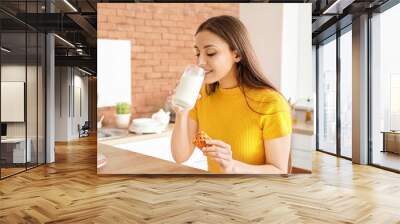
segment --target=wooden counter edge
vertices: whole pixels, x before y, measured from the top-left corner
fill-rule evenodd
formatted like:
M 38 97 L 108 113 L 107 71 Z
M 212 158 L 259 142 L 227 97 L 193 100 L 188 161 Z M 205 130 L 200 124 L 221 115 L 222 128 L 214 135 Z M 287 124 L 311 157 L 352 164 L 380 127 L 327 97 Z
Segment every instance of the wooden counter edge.
M 165 160 L 150 156 L 145 155 L 127 150 L 122 149 L 106 144 L 98 143 L 98 153 L 101 153 L 105 155 L 107 160 L 107 164 L 103 167 L 97 169 L 97 174 L 207 174 L 207 171 L 184 165 Z M 136 162 L 132 164 L 133 160 Z

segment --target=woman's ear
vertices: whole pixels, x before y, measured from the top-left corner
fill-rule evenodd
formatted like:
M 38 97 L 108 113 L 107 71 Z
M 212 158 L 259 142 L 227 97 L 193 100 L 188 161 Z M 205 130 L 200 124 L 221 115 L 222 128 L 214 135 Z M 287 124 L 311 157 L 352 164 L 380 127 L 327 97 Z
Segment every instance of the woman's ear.
M 233 51 L 234 56 L 234 60 L 237 64 L 241 59 L 241 58 L 239 54 L 236 50 Z

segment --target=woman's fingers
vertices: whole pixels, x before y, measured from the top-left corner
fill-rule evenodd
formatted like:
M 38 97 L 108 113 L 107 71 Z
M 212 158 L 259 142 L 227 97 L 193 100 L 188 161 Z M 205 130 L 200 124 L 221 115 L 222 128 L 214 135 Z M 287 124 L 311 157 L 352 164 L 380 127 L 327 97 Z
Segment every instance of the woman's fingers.
M 171 107 L 175 112 L 176 113 L 185 113 L 190 111 L 190 109 L 186 109 L 174 104 L 173 100 L 172 99 L 176 91 L 175 89 L 169 91 L 169 96 L 167 98 L 168 102 L 170 103 Z
M 211 157 L 215 159 L 216 158 L 220 158 L 228 161 L 232 159 L 232 154 L 230 150 L 229 149 L 215 146 L 208 146 L 210 147 L 206 147 L 202 150 L 204 155 L 207 156 Z
M 229 148 L 214 146 L 216 145 L 211 145 L 213 146 L 207 146 L 202 149 L 203 152 L 217 152 L 230 155 L 231 154 L 231 150 Z
M 220 158 L 226 160 L 228 160 L 232 157 L 228 154 L 223 153 L 219 152 L 206 152 L 205 155 L 208 156 L 215 158 Z
M 179 106 L 174 104 L 172 100 L 171 102 L 172 108 L 173 108 L 175 112 L 181 112 L 185 110 L 183 108 Z
M 232 162 L 233 164 L 232 152 L 230 146 L 230 145 L 218 140 L 214 140 L 212 141 L 208 141 L 209 144 L 210 142 L 214 143 L 214 145 L 208 146 L 203 148 L 202 150 L 204 155 L 206 156 L 220 165 L 224 172 L 228 173 L 232 172 Z M 226 147 L 221 147 L 216 145 L 215 143 L 220 144 L 218 145 L 223 145 Z
M 230 145 L 220 140 L 206 140 L 207 146 L 202 149 L 204 155 L 208 157 L 216 162 L 224 169 L 229 169 L 232 163 L 233 158 L 232 157 L 232 153 Z
M 214 145 L 225 148 L 229 148 L 231 146 L 220 140 L 212 139 L 211 139 L 212 140 L 207 140 L 206 143 L 210 145 Z

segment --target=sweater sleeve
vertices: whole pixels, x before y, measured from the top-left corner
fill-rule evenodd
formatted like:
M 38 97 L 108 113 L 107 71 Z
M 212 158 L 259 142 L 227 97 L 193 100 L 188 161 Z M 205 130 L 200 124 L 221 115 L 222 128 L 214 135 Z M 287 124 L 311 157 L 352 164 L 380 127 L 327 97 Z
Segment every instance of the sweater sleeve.
M 282 137 L 288 135 L 292 132 L 291 115 L 290 111 L 280 111 L 273 114 L 268 115 L 264 115 L 264 121 L 262 133 L 263 135 L 263 139 L 267 139 L 265 140 L 272 139 Z
M 269 106 L 268 104 L 268 109 L 264 111 L 266 113 L 262 117 L 262 133 L 263 139 L 272 139 L 282 137 L 291 134 L 292 130 L 292 117 L 290 107 L 286 101 L 284 97 L 277 93 L 272 95 L 273 100 Z

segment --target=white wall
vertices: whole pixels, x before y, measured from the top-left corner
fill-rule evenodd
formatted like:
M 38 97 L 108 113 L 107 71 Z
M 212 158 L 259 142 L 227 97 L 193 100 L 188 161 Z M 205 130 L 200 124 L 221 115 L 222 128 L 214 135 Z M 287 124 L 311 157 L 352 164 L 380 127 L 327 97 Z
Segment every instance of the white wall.
M 298 49 L 297 54 L 298 65 L 297 92 L 296 94 L 298 99 L 303 98 L 313 98 L 316 92 L 315 83 L 315 76 L 313 73 L 312 68 L 312 25 L 310 22 L 312 19 L 311 4 L 285 4 L 284 9 L 294 8 L 294 10 L 297 10 L 297 18 L 292 18 L 292 26 L 298 26 L 297 33 L 292 34 L 297 36 L 297 45 Z M 291 11 L 285 10 L 285 14 L 284 18 L 286 18 L 289 12 Z M 286 54 L 291 54 L 290 49 L 287 49 Z M 288 36 L 294 39 L 290 34 Z
M 280 89 L 281 83 L 281 71 L 282 49 L 282 44 L 283 4 L 271 4 L 249 3 L 240 4 L 240 19 L 244 24 L 248 30 L 251 42 L 254 49 L 259 60 L 259 62 L 268 79 L 272 82 Z
M 240 19 L 245 25 L 249 32 L 251 41 L 261 65 L 268 78 L 274 83 L 287 98 L 291 98 L 295 101 L 300 98 L 311 97 L 315 91 L 313 84 L 313 77 L 311 68 L 312 64 L 311 57 L 312 52 L 311 45 L 311 4 L 276 4 L 246 3 L 240 5 Z M 301 83 L 296 81 L 301 79 Z
M 317 66 L 316 67 L 317 63 L 316 52 L 317 50 L 315 45 L 313 45 L 312 48 L 312 75 L 311 79 L 312 84 L 311 88 L 312 92 L 312 96 L 314 100 L 314 104 L 316 101 L 316 82 Z
M 283 19 L 282 41 L 281 52 L 282 50 L 281 59 L 281 81 L 282 79 L 281 88 L 281 92 L 288 98 L 293 100 L 297 98 L 298 82 L 297 83 L 299 77 L 300 59 L 298 59 L 300 50 L 299 41 L 300 36 L 298 22 L 299 16 L 298 5 L 293 5 L 283 4 Z
M 80 116 L 80 121 L 82 124 L 86 121 L 88 121 L 88 109 L 89 101 L 88 97 L 89 93 L 88 86 L 88 77 L 86 76 L 75 75 L 75 85 L 81 88 L 82 94 L 82 99 L 81 97 L 82 103 L 81 101 L 82 107 L 82 116 Z
M 56 126 L 55 141 L 67 141 L 78 138 L 78 124 L 83 125 L 88 119 L 88 78 L 81 75 L 84 75 L 79 70 L 68 67 L 56 67 L 55 100 L 55 120 Z M 81 103 L 78 102 L 79 98 L 77 94 L 80 88 L 81 99 Z M 78 105 L 82 105 L 82 117 L 77 106 Z
M 13 65 L 11 64 L 7 65 L 1 65 L 1 81 L 11 81 L 26 82 L 25 78 L 26 74 L 26 70 L 30 74 L 34 72 L 36 75 L 36 67 L 30 66 L 25 67 L 25 65 Z M 9 122 L 7 126 L 7 137 L 25 137 L 25 130 L 26 122 Z M 28 113 L 27 116 L 29 122 L 37 119 L 36 114 L 32 114 Z M 32 97 L 36 97 L 36 88 L 33 93 L 27 93 L 28 98 Z M 32 129 L 32 125 L 28 125 L 28 129 Z M 27 99 L 29 104 L 33 99 Z M 28 130 L 28 137 L 31 132 L 32 131 Z M 7 108 L 2 108 L 3 111 Z M 33 84 L 36 85 L 36 83 Z M 34 117 L 31 116 L 34 115 Z
M 68 94 L 69 90 L 70 78 L 69 71 L 68 67 L 56 67 L 55 70 L 55 141 L 69 141 L 69 125 L 68 121 L 69 117 L 69 96 Z
M 75 100 L 74 104 L 75 102 L 74 110 L 75 108 L 75 113 L 73 113 L 72 125 L 72 133 L 73 138 L 78 138 L 79 136 L 78 130 L 77 127 L 79 123 L 81 127 L 85 122 L 86 121 L 88 121 L 88 78 L 89 77 L 85 76 L 86 77 L 79 75 L 83 73 L 79 73 L 77 74 L 78 70 L 75 70 L 74 80 L 75 92 L 72 93 L 76 96 L 72 96 Z M 81 93 L 80 99 L 79 99 L 77 91 L 79 88 L 80 90 L 80 95 Z M 81 106 L 81 112 L 80 114 L 78 106 Z M 77 101 L 81 101 L 80 103 Z

